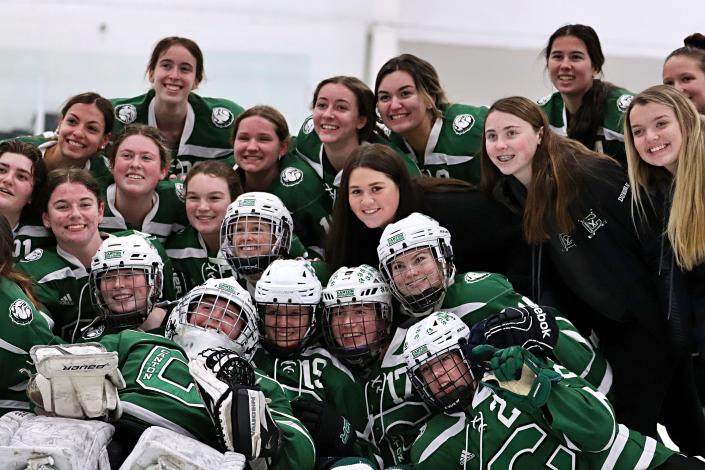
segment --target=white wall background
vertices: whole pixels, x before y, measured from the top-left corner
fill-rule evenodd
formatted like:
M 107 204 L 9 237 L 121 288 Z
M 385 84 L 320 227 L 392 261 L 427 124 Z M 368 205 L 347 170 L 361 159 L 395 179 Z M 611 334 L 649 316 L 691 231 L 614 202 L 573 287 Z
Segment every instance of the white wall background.
M 285 114 L 294 133 L 307 114 L 312 91 L 320 79 L 339 74 L 357 75 L 372 85 L 377 68 L 390 57 L 401 52 L 413 52 L 434 63 L 452 100 L 485 105 L 502 96 L 516 93 L 537 98 L 551 91 L 539 54 L 551 32 L 565 23 L 589 23 L 599 33 L 607 60 L 605 78 L 636 92 L 660 80 L 661 63 L 666 54 L 682 44 L 683 37 L 702 28 L 698 21 L 705 17 L 705 1 L 683 0 L 671 10 L 652 0 L 569 2 L 554 0 L 512 0 L 489 2 L 438 0 L 360 0 L 355 2 L 263 0 L 255 2 L 239 0 L 0 0 L 3 26 L 0 30 L 0 59 L 3 65 L 0 83 L 0 129 L 29 128 L 34 114 L 57 110 L 63 101 L 75 93 L 92 90 L 109 97 L 132 96 L 148 90 L 144 71 L 152 46 L 163 36 L 178 35 L 194 38 L 204 51 L 207 80 L 198 91 L 204 95 L 230 98 L 246 107 L 259 103 L 272 104 Z

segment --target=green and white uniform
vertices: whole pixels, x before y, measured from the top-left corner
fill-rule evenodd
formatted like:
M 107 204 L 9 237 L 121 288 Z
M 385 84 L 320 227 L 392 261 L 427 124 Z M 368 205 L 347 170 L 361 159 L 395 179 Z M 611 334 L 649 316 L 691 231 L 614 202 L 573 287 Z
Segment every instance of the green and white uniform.
M 598 129 L 592 149 L 609 155 L 626 165 L 626 153 L 624 145 L 623 127 L 624 123 L 624 115 L 633 97 L 632 93 L 625 89 L 615 88 L 609 92 L 602 127 Z M 568 117 L 562 96 L 558 91 L 541 99 L 537 102 L 546 114 L 552 129 L 560 135 L 568 136 Z
M 469 272 L 456 275 L 445 296 L 441 309 L 455 314 L 470 327 L 508 307 L 522 307 L 535 305 L 530 299 L 515 292 L 510 282 L 500 274 L 481 272 Z M 589 341 L 582 337 L 570 321 L 562 317 L 557 317 L 556 321 L 560 330 L 557 343 L 554 349 L 554 354 L 564 367 L 579 375 L 604 394 L 608 393 L 612 383 L 612 372 L 604 356 L 593 347 Z
M 75 257 L 58 246 L 41 249 L 36 249 L 18 263 L 15 268 L 32 278 L 34 292 L 38 300 L 45 308 L 47 313 L 54 322 L 53 332 L 68 341 L 72 341 L 73 333 L 78 321 L 80 326 L 76 330 L 78 336 L 81 328 L 92 322 L 96 315 L 92 305 L 91 294 L 88 287 L 89 270 Z M 173 277 L 173 269 L 162 245 L 153 237 L 146 237 L 157 249 L 164 262 L 164 283 L 162 299 L 176 299 L 177 294 L 171 281 Z M 124 231 L 113 236 L 124 236 L 136 233 L 135 231 Z
M 41 312 L 37 310 L 19 286 L 4 276 L 0 276 L 0 332 L 0 389 L 0 415 L 13 410 L 29 410 L 30 406 L 25 391 L 28 377 L 19 370 L 23 368 L 31 369 L 29 351 L 33 345 L 42 344 L 59 344 L 65 342 L 51 333 L 51 320 Z
M 281 359 L 272 355 L 263 348 L 258 349 L 253 360 L 260 370 L 280 383 L 289 400 L 304 399 L 325 402 L 333 406 L 336 411 L 350 421 L 360 438 L 367 422 L 362 386 L 357 382 L 349 369 L 325 349 L 319 346 L 313 346 L 305 349 L 299 354 L 291 358 Z M 364 440 L 357 439 L 355 448 L 356 455 L 374 460 L 374 449 Z M 325 455 L 325 450 L 319 448 L 319 454 Z
M 236 103 L 226 99 L 202 97 L 194 93 L 189 93 L 187 115 L 178 149 L 174 149 L 172 164 L 169 173 L 184 176 L 193 164 L 199 161 L 208 160 L 223 159 L 233 154 L 233 148 L 230 141 L 235 118 L 245 110 Z M 151 90 L 145 94 L 130 98 L 118 98 L 110 100 L 114 106 L 116 119 L 112 136 L 117 137 L 126 124 L 137 123 L 146 124 L 153 127 L 158 127 L 154 110 L 155 90 Z
M 121 419 L 136 421 L 141 424 L 161 426 L 213 446 L 217 444 L 214 426 L 199 395 L 198 390 L 188 370 L 188 360 L 180 348 L 173 342 L 161 336 L 133 330 L 126 330 L 119 333 L 104 336 L 100 340 L 107 350 L 118 352 L 119 367 L 127 385 L 125 389 L 118 391 L 124 412 Z
M 416 155 L 412 148 L 401 135 L 391 132 L 390 137 L 391 141 L 400 148 L 407 150 L 409 156 L 415 160 L 422 172 L 431 176 L 446 178 L 450 177 L 460 179 L 473 184 L 478 184 L 480 179 L 480 162 L 484 123 L 488 109 L 484 107 L 478 107 L 461 104 L 449 104 L 440 108 L 443 116 L 437 119 L 434 123 L 423 155 Z
M 105 188 L 114 181 L 110 170 L 110 164 L 106 156 L 101 151 L 88 160 L 83 168 L 87 170 L 96 178 L 101 188 Z M 38 147 L 44 157 L 48 148 L 52 147 L 58 143 L 58 137 L 56 133 L 52 131 L 48 131 L 41 134 L 33 136 L 20 136 L 9 140 L 15 140 L 33 144 Z
M 332 167 L 324 165 L 325 156 L 324 147 L 314 129 L 313 119 L 310 115 L 303 123 L 293 146 L 297 155 L 303 159 L 315 171 L 319 178 L 321 183 L 332 199 L 335 199 L 335 193 L 340 184 L 340 180 L 342 175 L 342 171 L 335 173 Z M 375 143 L 387 145 L 400 155 L 400 157 L 412 176 L 420 174 L 419 169 L 414 160 L 404 153 L 398 145 L 374 132 L 371 136 L 369 142 L 363 142 L 362 145 L 369 143 Z
M 180 287 L 180 291 L 186 292 L 212 278 L 224 278 L 236 275 L 225 258 L 221 255 L 220 251 L 212 252 L 208 250 L 202 237 L 194 227 L 189 225 L 182 231 L 170 237 L 166 244 L 166 253 L 173 263 L 175 274 L 179 282 L 184 281 L 184 286 Z
M 450 468 L 499 470 L 518 469 L 614 469 L 625 470 L 656 468 L 675 453 L 650 437 L 645 437 L 615 422 L 614 412 L 606 398 L 578 377 L 559 366 L 548 363 L 551 368 L 563 375 L 562 381 L 553 384 L 547 403 L 539 409 L 525 402 L 519 407 L 510 403 L 481 383 L 473 399 L 472 405 L 461 412 L 435 415 L 423 428 L 411 451 L 411 456 L 415 469 L 442 469 Z
M 153 207 L 146 215 L 140 227 L 128 226 L 124 218 L 115 207 L 116 189 L 115 183 L 108 186 L 104 196 L 106 201 L 103 220 L 99 226 L 101 230 L 110 233 L 131 229 L 151 234 L 161 242 L 165 242 L 168 236 L 181 230 L 188 224 L 184 203 L 185 191 L 183 183 L 169 180 L 163 180 L 158 183 L 153 196 Z
M 51 247 L 56 245 L 56 241 L 51 230 L 44 227 L 40 215 L 25 210 L 22 215 L 17 226 L 13 228 L 14 249 L 13 254 L 15 261 L 18 261 L 26 256 L 32 251 L 37 248 L 42 248 Z

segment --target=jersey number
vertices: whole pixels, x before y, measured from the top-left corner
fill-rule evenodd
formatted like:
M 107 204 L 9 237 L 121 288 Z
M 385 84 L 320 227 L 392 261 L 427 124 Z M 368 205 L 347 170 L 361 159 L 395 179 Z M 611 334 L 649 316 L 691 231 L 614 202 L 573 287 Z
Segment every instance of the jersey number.
M 31 250 L 31 245 L 32 239 L 26 239 L 24 240 L 14 240 L 14 252 L 13 254 L 14 258 L 18 258 L 22 255 L 30 254 Z
M 510 435 L 496 454 L 489 462 L 487 468 L 489 470 L 503 470 L 512 469 L 520 455 L 526 453 L 534 453 L 546 436 L 546 432 L 538 427 L 536 424 L 532 423 L 518 428 Z M 559 445 L 551 455 L 545 464 L 543 468 L 553 469 L 575 469 L 575 454 L 564 446 Z

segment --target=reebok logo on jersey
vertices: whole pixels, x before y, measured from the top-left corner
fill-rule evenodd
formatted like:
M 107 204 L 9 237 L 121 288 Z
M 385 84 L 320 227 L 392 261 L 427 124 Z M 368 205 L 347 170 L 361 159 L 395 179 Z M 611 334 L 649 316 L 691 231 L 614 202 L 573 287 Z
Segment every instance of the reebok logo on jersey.
M 74 302 L 70 294 L 66 294 L 58 300 L 60 305 L 65 305 L 70 306 L 74 305 Z

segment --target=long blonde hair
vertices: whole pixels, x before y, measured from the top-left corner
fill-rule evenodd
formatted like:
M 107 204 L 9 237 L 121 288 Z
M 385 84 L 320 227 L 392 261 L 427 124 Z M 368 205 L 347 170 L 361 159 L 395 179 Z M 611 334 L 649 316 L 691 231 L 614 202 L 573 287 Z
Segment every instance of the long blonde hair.
M 657 174 L 663 170 L 648 164 L 641 159 L 635 147 L 631 127 L 631 113 L 635 106 L 643 106 L 649 103 L 653 103 L 665 106 L 672 110 L 680 127 L 682 142 L 677 154 L 677 163 L 672 182 L 673 196 L 666 232 L 674 253 L 677 264 L 683 269 L 690 270 L 705 260 L 705 117 L 700 115 L 690 100 L 683 94 L 670 86 L 658 85 L 649 88 L 634 97 L 625 116 L 624 132 L 630 184 L 632 188 L 632 212 L 644 216 L 644 200 L 651 204 L 648 188 L 657 178 Z

